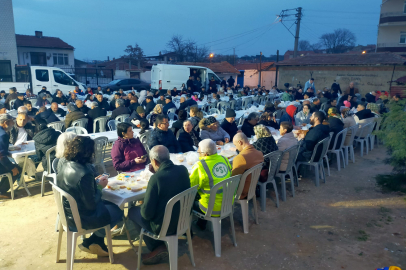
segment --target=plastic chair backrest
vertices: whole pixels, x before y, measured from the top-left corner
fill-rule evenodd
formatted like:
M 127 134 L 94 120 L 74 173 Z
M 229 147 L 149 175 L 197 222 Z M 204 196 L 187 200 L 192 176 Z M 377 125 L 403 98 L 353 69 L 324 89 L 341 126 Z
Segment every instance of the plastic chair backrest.
M 127 114 L 123 114 L 118 116 L 114 119 L 119 122 L 124 122 L 126 117 L 127 118 L 131 115 Z
M 367 137 L 371 133 L 373 128 L 375 124 L 375 122 L 372 122 L 364 124 L 359 124 L 359 130 L 357 132 L 358 139 L 363 139 Z M 371 132 L 368 131 L 371 130 Z
M 52 163 L 52 168 L 55 173 L 57 173 L 57 167 L 59 160 L 59 158 L 55 158 Z
M 169 120 L 174 120 L 174 118 L 176 114 L 168 111 L 168 116 Z
M 284 152 L 278 150 L 267 154 L 264 156 L 264 160 L 269 159 L 268 179 L 268 180 L 272 179 L 275 175 L 276 172 L 280 165 L 282 153 Z
M 336 135 L 333 146 L 332 150 L 341 149 L 343 147 L 345 140 L 348 129 L 343 129 L 343 130 L 336 134 Z M 340 137 L 341 135 L 341 141 L 338 141 Z M 339 147 L 335 147 L 337 146 L 338 143 L 339 145 Z
M 106 132 L 106 125 L 110 117 L 106 116 L 101 116 L 103 117 L 99 117 L 95 119 L 94 118 L 93 125 L 93 132 L 96 133 L 97 127 L 97 123 L 99 126 L 99 132 Z
M 63 121 L 57 121 L 55 122 L 49 123 L 47 126 L 52 128 L 58 131 L 62 131 L 64 127 L 65 122 Z
M 64 229 L 67 231 L 69 230 L 67 223 L 67 220 L 65 210 L 63 204 L 63 198 L 65 198 L 69 203 L 71 214 L 73 217 L 74 222 L 78 233 L 80 233 L 84 231 L 82 228 L 81 220 L 79 214 L 77 204 L 74 198 L 69 194 L 58 187 L 53 183 L 49 182 L 52 186 L 53 191 L 59 215 L 59 219 Z
M 116 130 L 116 120 L 109 120 L 107 124 L 108 127 L 110 131 L 112 131 Z
M 100 164 L 104 162 L 105 153 L 106 147 L 108 143 L 108 138 L 104 136 L 93 139 L 95 140 L 94 141 L 95 145 L 95 154 L 94 163 L 96 164 Z
M 374 129 L 375 125 L 376 122 L 372 122 L 368 124 L 364 127 L 366 131 L 366 137 L 372 136 L 371 135 Z
M 177 109 L 175 108 L 171 108 L 169 109 L 168 110 L 168 114 L 170 112 L 175 114 Z
M 235 108 L 237 101 L 235 100 L 231 100 L 230 102 L 229 100 L 230 108 L 235 110 Z
M 190 226 L 190 219 L 191 211 L 197 192 L 198 185 L 190 188 L 180 193 L 169 200 L 166 206 L 163 220 L 160 232 L 157 238 L 162 238 L 166 237 L 167 231 L 171 221 L 173 208 L 176 203 L 179 202 L 180 209 L 179 213 L 177 229 L 176 235 L 183 235 Z
M 71 126 L 73 127 L 78 126 L 83 128 L 87 128 L 88 120 L 88 118 L 80 118 L 82 119 L 78 119 L 74 121 L 73 121 Z
M 379 131 L 380 127 L 380 125 L 382 121 L 383 118 L 382 117 L 378 117 L 376 120 L 376 123 L 374 131 Z
M 350 142 L 349 140 L 348 145 L 344 145 L 347 146 L 353 145 L 353 144 L 356 134 L 357 131 L 359 127 L 357 124 L 347 128 L 347 135 L 349 132 L 351 136 L 350 138 Z
M 70 127 L 65 130 L 65 132 L 74 132 L 76 134 L 80 135 L 84 134 L 88 134 L 87 130 L 85 128 L 77 126 L 72 126 L 74 127 Z
M 150 119 L 152 116 L 151 112 L 150 114 L 147 115 L 146 118 L 149 122 L 150 120 Z
M 220 111 L 218 109 L 214 108 L 210 108 L 209 110 L 209 114 L 220 114 Z
M 146 132 L 140 135 L 139 138 L 142 144 L 146 144 L 147 142 L 148 137 L 149 133 L 149 131 L 146 131 Z
M 257 165 L 244 172 L 241 178 L 237 192 L 235 198 L 239 199 L 243 191 L 245 185 L 246 179 L 250 174 L 251 176 L 251 180 L 247 197 L 246 199 L 249 200 L 253 197 L 255 196 L 255 191 L 259 178 L 264 163 L 261 163 Z
M 281 156 L 281 160 L 282 159 L 284 155 L 288 154 L 289 156 L 288 163 L 286 169 L 286 173 L 289 173 L 291 170 L 294 164 L 296 163 L 297 153 L 299 150 L 299 144 L 292 146 L 284 150 Z
M 47 168 L 48 174 L 51 174 L 52 172 L 51 162 L 51 158 L 50 156 L 52 152 L 55 152 L 56 146 L 52 146 L 54 147 L 49 148 L 46 152 L 45 154 L 47 162 Z
M 231 214 L 233 210 L 234 200 L 234 194 L 237 189 L 241 179 L 241 175 L 237 175 L 232 177 L 231 177 L 220 182 L 213 186 L 210 190 L 210 194 L 209 201 L 205 217 L 211 217 L 212 215 L 214 205 L 216 197 L 217 191 L 222 187 L 223 194 L 221 209 L 219 217 L 220 219 L 226 217 Z
M 326 138 L 318 142 L 315 146 L 313 150 L 313 153 L 310 160 L 309 159 L 309 163 L 317 162 L 319 161 L 314 161 L 316 153 L 319 148 L 319 147 L 323 147 L 322 148 L 321 154 L 319 159 L 322 160 L 323 158 L 326 154 L 328 150 L 330 139 L 330 137 L 326 137 Z
M 13 110 L 14 108 L 14 104 L 16 100 L 17 99 L 12 99 L 14 100 L 10 100 L 9 103 L 10 110 Z

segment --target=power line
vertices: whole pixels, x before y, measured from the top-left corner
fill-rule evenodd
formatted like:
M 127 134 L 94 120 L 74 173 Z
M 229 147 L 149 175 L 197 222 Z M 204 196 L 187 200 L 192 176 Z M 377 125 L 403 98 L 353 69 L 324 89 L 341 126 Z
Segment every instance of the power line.
M 309 9 L 305 9 L 306 13 L 308 11 L 320 12 L 329 13 L 337 13 L 352 14 L 356 14 L 361 15 L 370 14 L 377 15 L 380 13 L 378 12 L 359 12 L 343 11 L 339 11 L 333 10 L 335 11 L 329 10 L 317 10 Z

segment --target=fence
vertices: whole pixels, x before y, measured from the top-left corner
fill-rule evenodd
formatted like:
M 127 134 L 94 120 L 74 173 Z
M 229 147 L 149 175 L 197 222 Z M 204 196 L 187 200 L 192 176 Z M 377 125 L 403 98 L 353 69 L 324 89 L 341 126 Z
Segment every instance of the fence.
M 66 73 L 70 73 L 70 74 L 75 80 L 84 84 L 88 87 L 90 87 L 94 89 L 99 85 L 107 84 L 113 80 L 114 80 L 114 71 L 113 69 L 91 68 L 60 68 L 63 69 Z

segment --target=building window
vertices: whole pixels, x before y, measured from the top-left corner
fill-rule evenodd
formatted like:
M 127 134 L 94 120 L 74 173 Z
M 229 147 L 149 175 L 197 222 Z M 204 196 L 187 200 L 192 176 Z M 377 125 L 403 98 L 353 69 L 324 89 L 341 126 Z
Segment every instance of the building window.
M 46 53 L 38 52 L 32 52 L 30 53 L 31 61 L 31 65 L 43 66 L 47 66 Z
M 68 54 L 54 53 L 53 52 L 53 57 L 54 65 L 69 65 L 68 56 Z
M 12 76 L 11 61 L 9 60 L 0 60 L 0 82 L 12 82 Z
M 401 33 L 400 38 L 400 42 L 398 43 L 402 44 L 406 44 L 406 33 Z

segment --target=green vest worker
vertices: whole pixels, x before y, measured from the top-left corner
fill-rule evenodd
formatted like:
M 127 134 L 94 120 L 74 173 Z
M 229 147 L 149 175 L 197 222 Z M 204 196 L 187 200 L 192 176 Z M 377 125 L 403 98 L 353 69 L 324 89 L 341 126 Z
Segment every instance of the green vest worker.
M 199 201 L 195 203 L 193 209 L 202 213 L 206 213 L 210 197 L 210 191 L 213 186 L 222 181 L 231 177 L 231 167 L 227 158 L 217 154 L 217 148 L 215 142 L 210 139 L 205 139 L 199 143 L 199 147 L 198 152 L 200 156 L 200 161 L 193 166 L 190 176 L 191 186 L 198 185 L 198 193 L 200 197 Z M 213 210 L 212 216 L 219 216 L 223 197 L 221 188 L 216 195 L 216 198 Z M 197 224 L 201 229 L 205 229 L 206 221 L 199 219 L 198 224 Z

